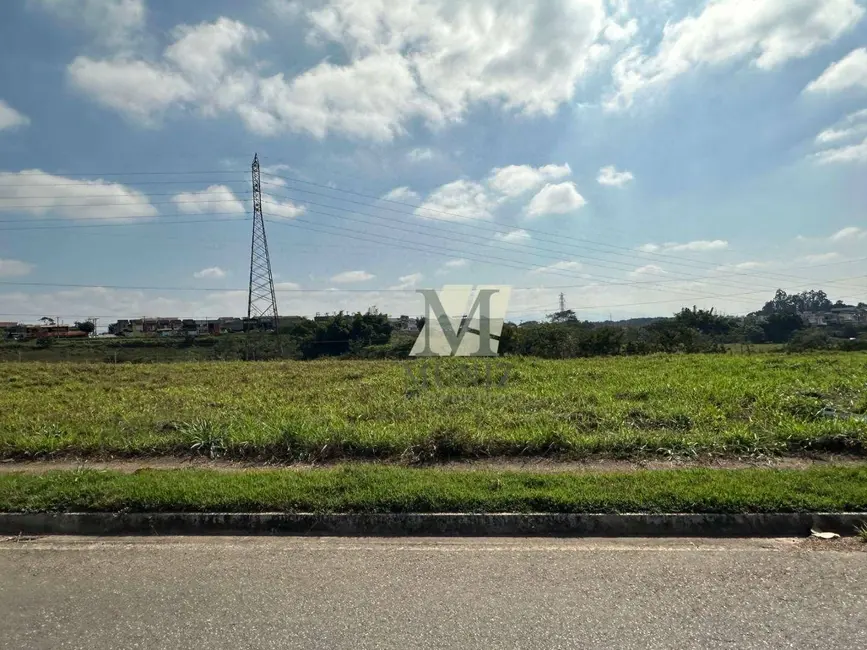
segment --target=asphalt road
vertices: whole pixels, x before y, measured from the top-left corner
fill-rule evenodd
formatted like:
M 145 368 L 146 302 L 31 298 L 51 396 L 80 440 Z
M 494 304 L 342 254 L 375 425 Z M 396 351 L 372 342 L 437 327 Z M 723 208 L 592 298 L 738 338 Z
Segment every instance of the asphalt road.
M 804 549 L 796 540 L 629 540 L 501 539 L 143 538 L 111 539 L 49 538 L 31 541 L 0 541 L 0 647 L 18 650 L 76 648 L 98 650 L 137 648 L 195 649 L 280 648 L 726 648 L 867 648 L 867 553 Z

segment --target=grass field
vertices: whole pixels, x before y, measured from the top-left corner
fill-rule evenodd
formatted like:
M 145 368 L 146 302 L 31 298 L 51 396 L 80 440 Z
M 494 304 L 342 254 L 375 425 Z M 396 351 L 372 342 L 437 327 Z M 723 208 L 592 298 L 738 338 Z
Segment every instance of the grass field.
M 483 381 L 483 361 L 476 361 L 474 373 L 460 372 L 469 362 L 439 359 L 440 381 L 425 388 L 418 379 L 420 364 L 413 361 L 414 379 L 408 378 L 404 363 L 363 361 L 173 363 L 139 365 L 0 363 L 0 456 L 6 459 L 58 455 L 92 457 L 202 454 L 215 457 L 296 460 L 379 458 L 412 462 L 495 456 L 607 456 L 679 455 L 760 456 L 825 450 L 867 456 L 867 420 L 855 417 L 823 417 L 825 407 L 847 414 L 867 413 L 867 353 L 811 355 L 683 355 L 546 361 L 535 359 L 494 360 L 490 387 Z M 511 366 L 505 386 L 498 385 L 506 362 Z
M 223 472 L 204 470 L 142 470 L 133 474 L 88 470 L 0 474 L 0 512 L 48 511 L 188 511 L 239 512 L 262 511 L 307 512 L 801 512 L 867 512 L 867 467 L 796 470 L 745 469 L 739 470 L 664 470 L 623 473 L 583 474 L 475 471 L 350 466 L 306 471 L 276 470 L 250 470 L 243 472 Z

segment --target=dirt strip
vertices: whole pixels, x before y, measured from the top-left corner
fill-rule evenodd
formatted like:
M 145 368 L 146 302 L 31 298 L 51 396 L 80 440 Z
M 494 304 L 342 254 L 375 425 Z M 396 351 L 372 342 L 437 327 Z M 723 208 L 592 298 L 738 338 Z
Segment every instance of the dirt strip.
M 75 470 L 79 469 L 108 470 L 131 473 L 143 469 L 208 469 L 228 472 L 273 469 L 300 471 L 330 467 L 340 464 L 436 468 L 446 470 L 522 471 L 543 473 L 558 472 L 625 472 L 647 470 L 698 468 L 717 469 L 771 468 L 784 469 L 803 469 L 827 466 L 855 466 L 867 464 L 867 457 L 824 455 L 790 457 L 728 459 L 722 458 L 652 459 L 621 460 L 602 458 L 594 458 L 577 461 L 560 461 L 549 459 L 531 459 L 498 458 L 478 460 L 467 460 L 421 465 L 404 465 L 392 462 L 346 461 L 331 463 L 319 463 L 243 461 L 197 457 L 148 457 L 99 460 L 68 458 L 28 461 L 0 461 L 0 473 L 21 472 L 39 473 L 52 470 Z

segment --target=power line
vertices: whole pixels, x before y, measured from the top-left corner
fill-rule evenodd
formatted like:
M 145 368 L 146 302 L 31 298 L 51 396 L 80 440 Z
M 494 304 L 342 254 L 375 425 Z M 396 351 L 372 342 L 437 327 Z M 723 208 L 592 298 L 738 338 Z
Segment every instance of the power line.
M 0 196 L 0 201 L 27 199 L 78 199 L 101 198 L 108 198 L 105 194 L 89 195 L 70 195 L 64 196 L 44 195 L 27 195 L 23 196 L 19 195 L 10 196 L 6 197 Z M 135 190 L 129 191 L 143 198 L 158 196 L 177 196 L 186 192 L 148 193 L 139 192 Z M 222 192 L 193 191 L 188 193 L 197 196 L 221 196 Z M 252 191 L 236 191 L 231 192 L 235 195 L 250 195 Z M 10 206 L 0 205 L 0 209 L 6 209 Z
M 423 228 L 435 232 L 439 238 L 465 243 L 467 237 L 471 237 L 479 240 L 486 245 L 504 242 L 492 242 L 477 235 L 464 235 L 460 237 L 453 237 L 443 233 L 451 231 L 423 224 L 417 224 L 411 228 L 407 228 L 400 225 L 394 225 L 395 220 L 377 215 L 349 210 L 342 207 L 310 202 L 304 205 L 316 205 L 351 214 L 386 221 L 391 228 L 415 234 L 424 235 L 414 228 Z M 579 254 L 578 259 L 602 262 L 590 265 L 620 271 L 634 271 L 634 264 L 614 260 L 602 259 Z M 661 284 L 679 282 L 685 279 L 702 280 L 707 280 L 709 276 L 702 276 L 682 274 L 677 278 L 662 280 L 650 280 L 629 284 Z M 363 223 L 367 222 L 357 219 L 314 210 L 306 209 L 307 212 Z M 754 283 L 747 284 L 723 280 L 718 283 L 736 288 L 747 286 L 754 287 Z M 522 247 L 564 255 L 566 252 L 534 246 L 522 246 Z M 530 252 L 521 254 L 542 258 L 543 256 Z M 512 249 L 499 247 L 495 250 L 508 251 Z M 282 198 L 296 199 L 280 195 L 273 195 Z M 266 205 L 275 205 L 266 200 Z M 494 260 L 504 258 L 489 257 Z M 542 269 L 549 265 L 540 265 Z M 732 274 L 736 275 L 750 275 L 748 274 Z M 591 273 L 586 275 L 593 277 Z M 605 276 L 595 276 L 605 278 Z M 611 266 L 615 264 L 620 266 Z
M 74 204 L 58 203 L 34 205 L 30 204 L 16 205 L 4 205 L 0 206 L 0 210 L 4 211 L 16 209 L 45 209 L 70 208 L 119 207 L 135 207 L 139 206 L 144 207 L 158 205 L 196 204 L 229 203 L 238 203 L 238 199 L 206 199 L 159 201 L 155 202 L 141 201 L 118 202 L 104 203 L 84 203 Z
M 582 241 L 601 246 L 627 251 L 633 257 L 639 253 L 661 258 L 675 260 L 667 263 L 674 265 L 700 267 L 713 267 L 718 265 L 655 252 L 639 251 L 631 248 L 591 240 L 584 238 L 575 238 L 560 234 L 551 233 L 538 229 L 522 226 L 521 230 L 556 238 L 556 241 L 550 242 L 559 244 L 559 240 Z M 329 186 L 301 179 L 273 174 L 265 174 L 286 181 L 305 184 L 338 192 L 372 199 L 378 202 L 383 202 L 395 204 L 454 217 L 462 221 L 476 221 L 487 223 L 484 219 L 427 207 L 377 196 Z M 317 195 L 367 207 L 374 207 L 370 204 L 336 197 L 331 195 L 297 188 L 292 188 L 281 184 L 264 182 L 264 184 L 304 193 Z M 510 229 L 506 226 L 489 225 L 489 229 L 502 234 Z M 419 215 L 415 212 L 410 213 L 381 206 L 379 208 L 402 214 L 412 214 L 426 218 L 433 218 Z M 806 280 L 807 278 L 768 273 L 782 278 Z M 488 230 L 462 222 L 461 226 L 477 229 Z M 582 247 L 591 250 L 598 250 L 586 246 Z M 338 209 L 334 206 L 322 206 Z M 732 274 L 747 276 L 750 274 Z
M 330 233 L 326 231 L 319 230 L 319 232 L 326 232 L 326 234 L 336 234 L 339 236 L 357 238 L 360 236 L 362 239 L 366 239 L 361 231 L 342 229 L 355 234 L 351 235 L 347 235 L 342 232 L 334 233 Z M 296 219 L 292 221 L 271 221 L 271 223 L 277 223 L 282 225 L 298 227 L 306 227 L 294 222 L 300 221 L 304 223 L 311 223 L 301 219 Z M 454 257 L 454 252 L 441 253 L 440 254 L 436 248 L 432 251 L 411 247 L 407 247 L 415 250 L 420 250 L 427 253 L 438 254 L 449 257 Z M 737 296 L 743 294 L 737 293 L 735 294 L 725 294 L 721 295 L 717 294 L 710 294 L 699 299 L 724 297 Z M 615 283 L 604 283 L 604 287 L 619 286 L 630 286 L 636 283 Z M 512 265 L 493 262 L 483 259 L 477 260 L 483 263 L 492 264 L 496 266 L 512 266 Z M 758 290 L 750 292 L 746 292 L 742 295 L 746 295 L 770 291 L 766 287 Z M 600 285 L 597 283 L 591 283 L 591 287 L 584 285 L 572 285 L 573 288 L 591 288 L 592 284 Z M 687 294 L 693 296 L 689 292 L 670 289 L 669 290 Z M 657 291 L 663 291 L 663 289 L 648 287 L 650 290 Z M 318 229 L 307 226 L 306 228 L 315 231 Z M 814 281 L 805 286 L 809 286 L 816 283 Z M 675 299 L 665 302 L 673 302 L 679 299 Z M 697 298 L 693 297 L 689 300 L 694 300 Z M 566 275 L 561 273 L 560 273 L 557 275 Z M 394 238 L 386 238 L 390 240 Z
M 0 228 L 0 232 L 39 230 L 53 230 L 87 228 L 101 228 L 151 226 L 169 226 L 181 224 L 204 224 L 246 221 L 247 217 L 239 216 L 237 212 L 230 212 L 226 213 L 200 213 L 200 216 L 229 215 L 234 215 L 234 218 L 207 219 L 154 221 L 147 221 L 143 219 L 156 219 L 159 215 L 155 216 L 142 215 L 133 217 L 94 218 L 89 220 L 100 221 L 121 222 L 119 223 L 77 224 L 46 226 L 30 226 L 10 228 Z M 160 215 L 162 216 L 176 216 L 178 215 Z

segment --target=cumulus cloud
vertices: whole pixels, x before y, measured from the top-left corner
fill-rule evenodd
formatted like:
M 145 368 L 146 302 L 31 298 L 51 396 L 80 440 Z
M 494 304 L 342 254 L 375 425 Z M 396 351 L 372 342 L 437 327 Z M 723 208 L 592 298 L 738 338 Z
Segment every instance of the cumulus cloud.
M 639 246 L 638 250 L 645 253 L 672 252 L 706 252 L 727 249 L 729 244 L 726 240 L 697 240 L 691 242 L 683 243 L 669 242 L 662 244 L 649 243 Z
M 658 265 L 650 264 L 635 269 L 629 273 L 630 277 L 636 278 L 651 275 L 661 275 L 666 274 L 666 271 Z
M 416 286 L 422 280 L 423 276 L 421 273 L 412 273 L 398 278 L 398 284 L 389 288 L 396 290 L 410 289 Z
M 849 226 L 838 231 L 829 237 L 829 240 L 833 242 L 840 242 L 864 239 L 867 238 L 867 230 L 859 227 Z
M 597 183 L 608 186 L 621 187 L 635 179 L 632 173 L 628 171 L 617 171 L 614 166 L 607 166 L 602 168 L 601 168 L 597 177 Z
M 417 203 L 420 199 L 420 195 L 408 187 L 402 186 L 393 189 L 381 197 L 384 200 L 389 201 L 402 202 Z
M 31 122 L 29 118 L 13 108 L 0 98 L 0 131 L 11 129 L 28 125 Z
M 815 140 L 818 145 L 827 145 L 849 140 L 857 136 L 867 133 L 867 108 L 850 114 L 833 126 L 820 132 L 817 136 Z
M 546 184 L 531 200 L 526 210 L 528 216 L 535 217 L 552 214 L 564 214 L 578 210 L 586 204 L 586 200 L 580 195 L 572 181 L 556 184 Z
M 352 283 L 363 282 L 374 278 L 375 276 L 363 270 L 356 270 L 354 271 L 348 271 L 340 273 L 331 277 L 331 282 L 338 283 Z
M 835 93 L 854 88 L 867 89 L 867 48 L 862 47 L 851 52 L 842 59 L 832 64 L 816 79 L 807 85 L 804 92 L 809 93 Z
M 466 180 L 457 180 L 439 187 L 429 194 L 422 205 L 415 210 L 415 214 L 419 216 L 443 220 L 491 219 L 493 210 L 498 202 L 488 194 L 486 188 L 477 182 Z
M 465 259 L 452 259 L 445 262 L 441 268 L 436 271 L 436 275 L 443 275 L 448 273 L 456 269 L 464 268 L 468 265 L 468 261 Z
M 30 4 L 39 8 L 66 22 L 78 25 L 93 34 L 101 44 L 114 48 L 125 48 L 137 35 L 144 26 L 146 17 L 145 0 L 29 0 Z
M 610 110 L 629 107 L 639 93 L 653 87 L 663 87 L 681 75 L 701 66 L 717 66 L 733 62 L 747 61 L 760 70 L 772 70 L 793 59 L 804 58 L 823 46 L 836 40 L 859 22 L 865 11 L 855 0 L 754 0 L 746 4 L 739 0 L 714 0 L 707 3 L 699 13 L 665 25 L 661 40 L 651 54 L 638 47 L 631 48 L 616 62 L 612 71 L 615 89 L 605 104 Z
M 263 213 L 266 217 L 273 216 L 289 219 L 293 219 L 299 216 L 305 212 L 305 206 L 298 205 L 289 200 L 284 200 L 278 199 L 267 194 L 263 194 Z
M 244 119 L 248 112 L 246 103 L 257 88 L 258 78 L 254 72 L 240 65 L 247 59 L 251 45 L 266 38 L 264 34 L 237 21 L 221 17 L 217 21 L 193 26 L 182 25 L 173 30 L 174 42 L 166 48 L 160 60 L 153 62 L 125 57 L 97 60 L 84 56 L 77 57 L 66 69 L 72 85 L 98 102 L 119 112 L 130 120 L 146 126 L 157 126 L 164 112 L 172 106 L 195 106 L 206 116 L 234 109 Z
M 0 277 L 15 277 L 27 275 L 36 267 L 32 264 L 17 260 L 0 258 Z
M 566 272 L 576 272 L 581 270 L 583 266 L 579 261 L 559 261 L 558 262 L 542 267 L 535 268 L 529 272 L 532 274 L 559 273 Z
M 91 180 L 76 179 L 53 175 L 36 169 L 17 172 L 0 172 L 0 210 L 22 212 L 37 216 L 54 215 L 71 219 L 82 218 L 100 218 L 108 220 L 115 219 L 153 217 L 159 213 L 143 193 L 124 185 L 99 179 Z
M 415 162 L 432 159 L 434 154 L 430 148 L 415 148 L 408 152 L 407 157 L 410 161 Z
M 215 212 L 226 213 L 244 213 L 246 210 L 243 204 L 237 199 L 232 191 L 224 185 L 212 185 L 205 189 L 197 192 L 183 192 L 175 195 L 172 199 L 179 211 L 190 214 L 199 214 Z
M 493 169 L 486 183 L 490 188 L 508 197 L 518 196 L 528 191 L 537 189 L 547 182 L 560 179 L 571 175 L 571 170 L 568 164 L 559 165 L 551 164 L 535 168 L 529 165 L 511 165 L 506 167 Z
M 194 278 L 201 279 L 220 279 L 226 277 L 227 272 L 219 267 L 215 266 L 213 267 L 209 267 L 196 272 L 193 274 Z
M 867 161 L 867 136 L 860 143 L 828 149 L 812 155 L 818 164 L 850 163 L 858 163 Z
M 525 230 L 521 229 L 517 229 L 504 233 L 496 233 L 494 236 L 495 240 L 506 243 L 522 243 L 530 240 L 531 238 L 530 234 Z
M 376 141 L 389 141 L 406 132 L 408 123 L 417 119 L 434 127 L 461 120 L 472 106 L 482 103 L 529 115 L 549 115 L 573 99 L 576 83 L 597 65 L 614 42 L 625 42 L 636 31 L 634 22 L 617 23 L 606 12 L 603 0 L 548 0 L 540 4 L 508 0 L 409 0 L 405 2 L 326 0 L 303 13 L 310 27 L 307 41 L 343 48 L 347 60 L 339 65 L 326 59 L 294 76 L 263 73 L 264 65 L 249 49 L 265 35 L 237 21 L 221 17 L 216 22 L 176 28 L 173 42 L 157 60 L 128 56 L 97 60 L 81 56 L 68 67 L 71 83 L 97 101 L 139 123 L 154 126 L 169 107 L 196 108 L 203 114 L 234 113 L 254 133 L 301 132 L 321 139 L 332 133 Z M 298 13 L 299 4 L 272 1 L 270 6 Z
M 809 264 L 817 264 L 837 259 L 840 257 L 840 254 L 836 252 L 829 252 L 825 253 L 819 254 L 814 254 L 808 255 L 802 258 L 802 260 Z

